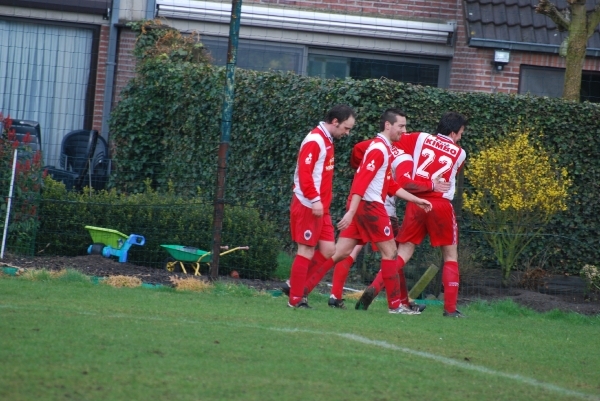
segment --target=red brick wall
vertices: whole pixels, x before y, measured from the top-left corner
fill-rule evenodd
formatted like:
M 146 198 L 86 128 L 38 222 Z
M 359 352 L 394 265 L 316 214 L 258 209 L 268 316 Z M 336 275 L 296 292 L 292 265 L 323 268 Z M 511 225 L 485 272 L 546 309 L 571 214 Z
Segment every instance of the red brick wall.
M 451 1 L 435 0 L 430 1 L 424 0 L 411 0 L 407 1 L 391 0 L 370 1 L 368 0 L 315 0 L 311 1 L 305 0 L 245 0 L 243 4 L 254 3 L 268 5 L 275 5 L 299 8 L 307 8 L 317 10 L 330 10 L 351 13 L 364 13 L 386 15 L 390 16 L 397 15 L 425 18 L 443 19 L 453 19 L 457 18 L 457 6 L 461 6 L 461 1 L 449 2 Z
M 117 57 L 117 64 L 115 74 L 115 84 L 113 94 L 113 105 L 120 100 L 120 92 L 135 75 L 136 60 L 132 53 L 135 45 L 135 33 L 129 29 L 124 28 L 119 31 L 119 37 Z
M 105 25 L 101 26 L 99 45 L 97 63 L 96 89 L 95 91 L 93 115 L 92 128 L 101 132 L 102 124 L 102 114 L 104 93 L 106 78 L 106 73 L 109 36 L 109 27 Z
M 459 91 L 517 93 L 519 84 L 519 72 L 521 64 L 564 68 L 564 60 L 557 55 L 520 52 L 512 51 L 510 63 L 500 72 L 496 71 L 491 63 L 494 49 L 472 48 L 467 45 L 467 38 L 463 16 L 463 7 L 462 0 L 449 1 L 445 0 L 412 0 L 408 1 L 392 0 L 382 0 L 378 1 L 360 0 L 245 0 L 244 4 L 252 3 L 264 5 L 273 5 L 324 11 L 329 10 L 337 12 L 400 17 L 439 21 L 453 20 L 457 22 L 454 56 L 451 65 L 449 89 Z M 135 59 L 131 53 L 135 39 L 134 34 L 129 29 L 123 29 L 120 33 L 114 101 L 118 101 L 120 92 L 135 72 Z M 584 70 L 600 71 L 600 58 L 586 60 Z M 99 68 L 98 90 L 104 91 L 100 84 L 102 76 Z

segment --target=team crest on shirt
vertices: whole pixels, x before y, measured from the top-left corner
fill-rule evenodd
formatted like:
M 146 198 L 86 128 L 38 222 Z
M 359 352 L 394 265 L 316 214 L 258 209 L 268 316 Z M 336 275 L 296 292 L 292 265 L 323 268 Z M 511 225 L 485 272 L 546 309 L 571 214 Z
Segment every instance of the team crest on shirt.
M 384 229 L 384 234 L 387 236 L 389 236 L 391 232 L 390 229 L 389 225 L 388 227 L 387 225 Z
M 310 230 L 306 230 L 304 233 L 304 238 L 305 240 L 309 240 L 312 236 L 312 232 Z
M 305 160 L 305 164 L 311 164 L 312 160 L 312 153 L 309 153 L 308 157 Z
M 372 161 L 367 164 L 366 168 L 370 171 L 374 171 L 375 167 L 375 164 L 373 159 Z
M 332 157 L 329 161 L 329 162 L 325 169 L 326 171 L 330 171 L 334 169 L 334 157 Z

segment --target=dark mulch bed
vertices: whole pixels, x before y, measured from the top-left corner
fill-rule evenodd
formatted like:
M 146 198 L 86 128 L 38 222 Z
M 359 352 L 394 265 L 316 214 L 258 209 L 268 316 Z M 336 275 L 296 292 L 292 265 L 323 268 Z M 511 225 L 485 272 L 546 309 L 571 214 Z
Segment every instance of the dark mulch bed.
M 180 273 L 175 273 L 162 269 L 140 266 L 128 262 L 122 263 L 112 258 L 105 258 L 100 255 L 91 255 L 72 257 L 55 256 L 49 257 L 24 257 L 4 254 L 4 259 L 0 260 L 0 265 L 5 265 L 14 267 L 29 268 L 37 269 L 42 268 L 50 270 L 59 270 L 67 268 L 73 269 L 90 276 L 104 277 L 121 275 L 137 277 L 145 283 L 167 285 L 171 286 L 173 284 L 170 280 L 171 277 L 190 277 Z M 219 281 L 240 283 L 258 290 L 263 290 L 280 289 L 282 282 L 276 281 L 251 280 L 247 279 L 234 279 L 230 277 L 219 277 Z
M 550 279 L 546 278 L 534 290 L 522 288 L 498 288 L 499 280 L 495 277 L 487 276 L 476 280 L 470 277 L 465 281 L 465 285 L 461 285 L 461 294 L 459 302 L 463 303 L 481 299 L 493 301 L 508 298 L 519 304 L 540 312 L 544 312 L 556 309 L 564 311 L 571 311 L 588 315 L 600 314 L 600 301 L 597 297 L 586 300 L 581 292 L 570 290 L 567 284 L 573 281 L 559 278 Z M 74 257 L 23 257 L 5 254 L 4 259 L 0 260 L 0 266 L 7 266 L 38 269 L 60 270 L 66 268 L 74 269 L 90 276 L 104 277 L 120 275 L 137 277 L 146 283 L 168 285 L 172 285 L 170 278 L 174 276 L 182 277 L 186 275 L 172 273 L 162 269 L 139 266 L 129 263 L 120 263 L 113 259 L 103 257 L 99 255 L 90 255 Z M 271 290 L 280 288 L 283 282 L 272 280 L 235 279 L 230 277 L 220 277 L 218 281 L 238 283 L 259 290 Z M 326 285 L 322 284 L 316 289 L 323 293 L 328 293 L 329 289 Z

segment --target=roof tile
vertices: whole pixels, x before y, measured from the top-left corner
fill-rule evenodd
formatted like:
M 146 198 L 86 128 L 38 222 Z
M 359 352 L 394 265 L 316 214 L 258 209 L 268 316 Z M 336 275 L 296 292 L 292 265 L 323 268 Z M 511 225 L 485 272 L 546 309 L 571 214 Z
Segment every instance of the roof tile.
M 493 7 L 490 3 L 486 5 L 482 5 L 481 8 L 481 22 L 484 24 L 490 24 L 495 25 Z
M 543 44 L 556 46 L 560 45 L 567 34 L 566 32 L 559 32 L 554 22 L 550 18 L 534 12 L 539 0 L 464 0 L 465 14 L 470 38 L 486 40 Z M 600 28 L 597 29 L 588 42 L 588 49 L 600 49 Z M 552 0 L 559 10 L 567 8 L 567 0 Z M 588 11 L 592 10 L 600 0 L 587 1 L 586 7 Z
M 507 24 L 507 22 L 506 7 L 494 7 L 493 9 L 494 17 L 493 24 L 497 26 L 503 26 Z
M 515 6 L 509 6 L 511 7 L 506 7 L 507 25 L 511 26 L 520 25 L 519 7 Z
M 533 17 L 531 13 L 532 12 L 524 12 L 529 10 L 524 10 L 524 8 L 520 7 L 519 10 L 520 21 L 520 25 L 525 28 L 534 26 L 533 25 Z
M 548 17 L 544 15 L 537 13 L 535 11 L 532 13 L 533 19 L 533 26 L 536 28 L 541 28 L 554 29 L 557 27 L 556 26 L 552 20 Z

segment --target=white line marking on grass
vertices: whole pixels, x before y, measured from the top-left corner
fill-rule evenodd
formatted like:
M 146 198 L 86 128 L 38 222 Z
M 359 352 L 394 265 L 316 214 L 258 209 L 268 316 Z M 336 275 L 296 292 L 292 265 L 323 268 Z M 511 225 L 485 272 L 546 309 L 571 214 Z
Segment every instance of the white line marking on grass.
M 167 319 L 155 316 L 151 317 L 144 317 L 133 315 L 129 315 L 121 313 L 117 314 L 103 315 L 100 313 L 89 311 L 78 311 L 68 310 L 76 314 L 85 315 L 103 316 L 108 318 L 149 321 L 176 322 L 182 323 L 206 325 L 207 324 L 236 327 L 241 328 L 249 328 L 281 332 L 290 333 L 300 333 L 313 334 L 319 336 L 336 336 L 363 344 L 401 352 L 412 355 L 431 360 L 447 365 L 512 380 L 566 396 L 571 396 L 586 400 L 596 401 L 600 401 L 600 398 L 593 395 L 571 390 L 549 383 L 544 382 L 517 374 L 506 373 L 470 363 L 466 363 L 453 359 L 430 353 L 399 346 L 383 341 L 370 339 L 365 337 L 350 333 L 327 332 L 295 328 L 284 328 L 268 326 L 238 324 L 227 322 L 211 322 L 186 319 Z M 5 309 L 24 309 L 46 311 L 49 308 L 31 307 L 24 307 L 0 304 L 0 308 Z
M 491 375 L 514 380 L 526 384 L 546 390 L 569 396 L 573 396 L 584 399 L 591 400 L 600 400 L 597 397 L 571 390 L 549 383 L 542 382 L 538 380 L 530 378 L 517 374 L 506 373 L 498 371 L 481 366 L 466 363 L 453 359 L 433 354 L 427 352 L 417 351 L 407 348 L 398 346 L 382 341 L 372 340 L 358 335 L 342 333 L 337 333 L 340 337 L 365 344 L 372 345 L 405 353 L 433 360 L 444 364 Z

